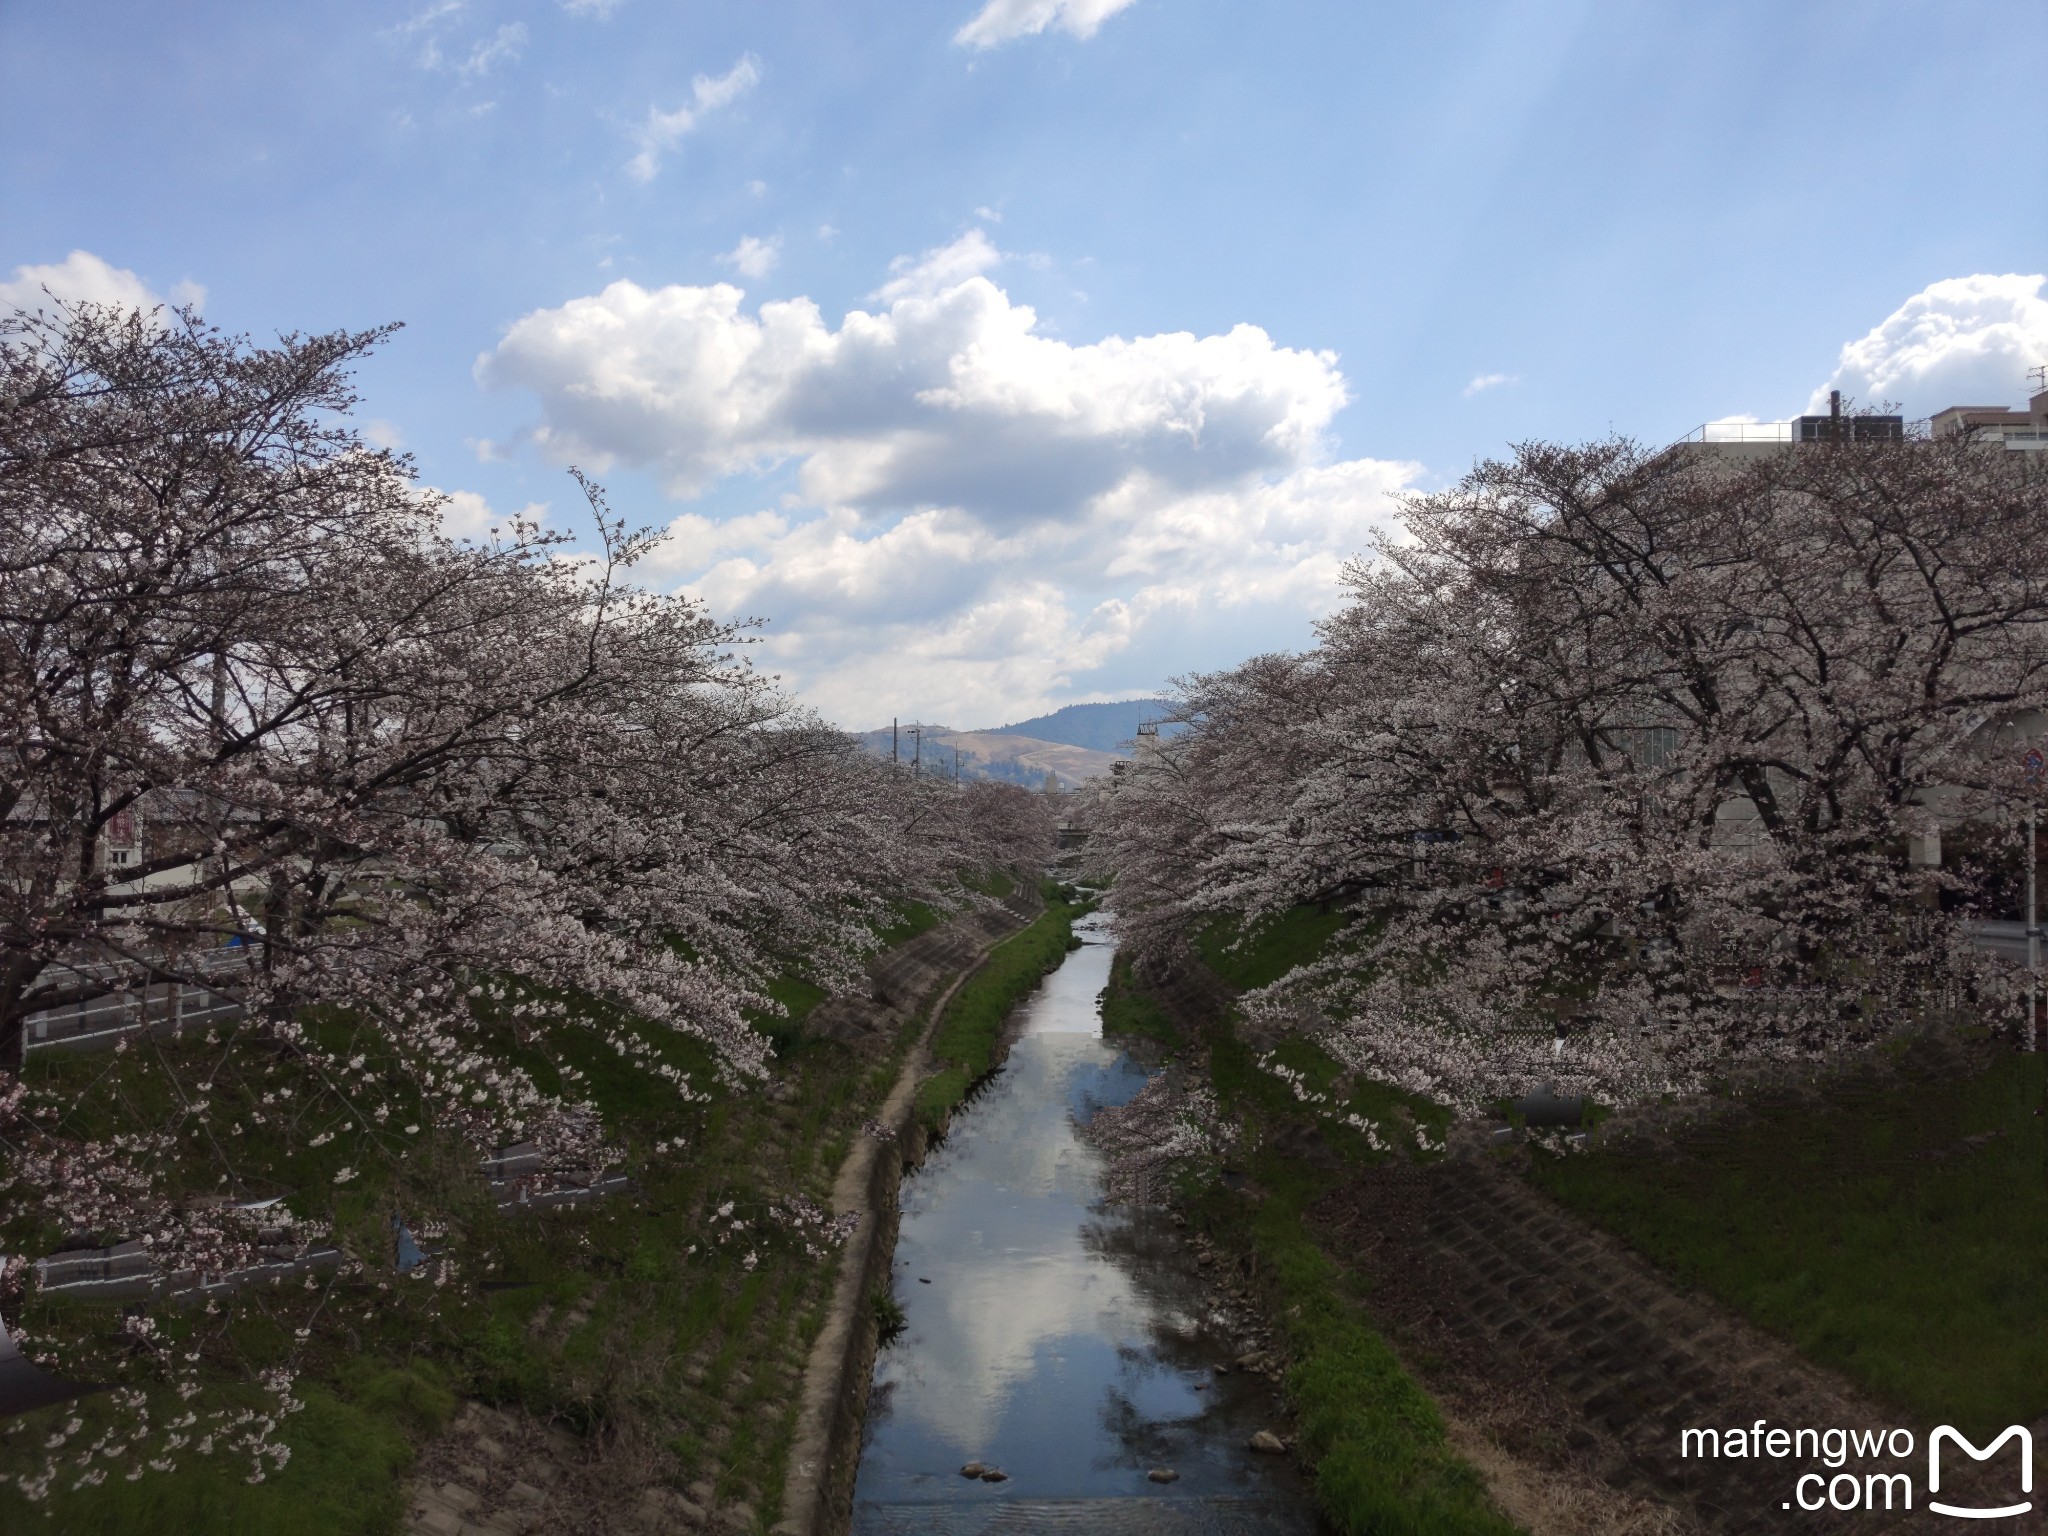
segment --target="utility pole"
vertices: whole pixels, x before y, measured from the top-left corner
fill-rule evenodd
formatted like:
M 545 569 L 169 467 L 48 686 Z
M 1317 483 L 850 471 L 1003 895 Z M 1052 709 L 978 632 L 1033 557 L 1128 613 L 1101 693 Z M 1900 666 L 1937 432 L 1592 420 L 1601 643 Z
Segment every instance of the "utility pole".
M 914 740 L 914 753 L 913 770 L 914 776 L 921 776 L 921 762 L 922 728 L 921 723 L 912 725 L 911 730 Z
M 892 717 L 892 766 L 900 763 L 898 748 L 898 722 L 896 717 Z

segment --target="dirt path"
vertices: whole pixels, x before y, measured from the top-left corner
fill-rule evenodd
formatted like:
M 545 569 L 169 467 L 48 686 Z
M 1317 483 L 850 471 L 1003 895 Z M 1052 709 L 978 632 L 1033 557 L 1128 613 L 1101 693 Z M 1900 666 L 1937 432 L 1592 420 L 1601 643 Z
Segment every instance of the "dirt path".
M 850 1150 L 835 1180 L 831 1209 L 835 1215 L 858 1214 L 860 1223 L 841 1256 L 826 1319 L 813 1344 L 803 1376 L 780 1517 L 773 1531 L 789 1536 L 844 1529 L 859 1452 L 859 1437 L 878 1340 L 866 1298 L 878 1284 L 886 1285 L 894 1250 L 897 1194 L 911 1142 L 916 1091 L 932 1070 L 931 1043 L 948 1003 L 995 945 L 1021 928 L 1036 909 L 1019 900 L 1008 911 L 1013 923 L 987 922 L 963 933 L 974 941 L 950 951 L 952 978 L 927 1006 L 925 1022 L 875 1120 L 892 1139 L 863 1138 Z

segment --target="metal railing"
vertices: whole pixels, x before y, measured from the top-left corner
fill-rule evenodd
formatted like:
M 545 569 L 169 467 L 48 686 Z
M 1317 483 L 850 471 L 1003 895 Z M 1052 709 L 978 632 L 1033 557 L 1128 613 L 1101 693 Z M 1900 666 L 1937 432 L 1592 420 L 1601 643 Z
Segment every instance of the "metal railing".
M 205 1028 L 238 1020 L 244 1016 L 244 1005 L 228 989 L 237 975 L 247 970 L 252 951 L 240 945 L 208 956 L 196 969 L 218 985 L 161 981 L 136 984 L 136 969 L 115 963 L 73 964 L 61 968 L 71 985 L 105 985 L 105 992 L 29 1012 L 24 1019 L 22 1045 L 24 1053 L 45 1049 L 102 1049 L 139 1034 L 174 1034 L 189 1028 Z
M 1761 422 L 1718 421 L 1705 423 L 1687 434 L 1679 441 L 1705 443 L 1792 443 L 1794 439 L 1794 423 L 1790 421 Z

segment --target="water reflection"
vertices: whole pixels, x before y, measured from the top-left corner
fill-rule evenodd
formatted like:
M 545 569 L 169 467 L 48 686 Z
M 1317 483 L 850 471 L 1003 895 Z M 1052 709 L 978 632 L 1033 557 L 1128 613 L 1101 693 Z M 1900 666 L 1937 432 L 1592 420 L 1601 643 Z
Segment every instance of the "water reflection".
M 1304 1507 L 1290 1468 L 1246 1450 L 1249 1432 L 1270 1422 L 1272 1406 L 1262 1380 L 1211 1370 L 1240 1351 L 1240 1342 L 1212 1309 L 1200 1274 L 1169 1223 L 1155 1213 L 1107 1212 L 1098 1207 L 1100 1160 L 1075 1132 L 1099 1107 L 1127 1102 L 1145 1082 L 1146 1070 L 1101 1036 L 1099 1001 L 1114 950 L 1106 924 L 1090 918 L 1079 927 L 1084 943 L 1024 1007 L 1006 1069 L 956 1122 L 950 1138 L 905 1186 L 894 1290 L 908 1317 L 905 1333 L 878 1360 L 856 1493 L 855 1531 L 898 1530 L 902 1505 L 1049 1499 L 1201 1500 L 1225 1494 L 1271 1500 L 1274 1514 Z M 1001 1467 L 1010 1480 L 998 1485 L 963 1480 L 958 1469 L 969 1460 Z M 1240 1529 L 1308 1529 L 1296 1519 L 1238 1524 Z M 1164 1486 L 1146 1478 L 1156 1467 L 1171 1467 L 1180 1479 Z

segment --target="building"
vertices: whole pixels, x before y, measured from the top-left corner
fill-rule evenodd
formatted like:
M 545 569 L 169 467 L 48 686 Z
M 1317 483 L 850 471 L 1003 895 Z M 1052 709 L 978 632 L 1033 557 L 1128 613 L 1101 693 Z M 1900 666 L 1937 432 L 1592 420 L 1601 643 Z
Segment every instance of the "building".
M 1696 452 L 1707 452 L 1717 459 L 1755 460 L 1802 445 L 1848 442 L 1902 441 L 1908 436 L 1908 421 L 1901 415 L 1870 413 L 1843 414 L 1839 392 L 1833 392 L 1830 411 L 1777 422 L 1722 421 L 1708 423 L 1688 434 L 1677 447 Z M 1925 423 L 1928 437 L 1939 439 L 1967 434 L 1976 441 L 2017 451 L 2048 451 L 2048 388 L 2034 394 L 2024 411 L 1998 406 L 1957 405 L 1935 413 Z
M 2010 451 L 2048 451 L 2048 388 L 2032 395 L 2026 410 L 2013 410 L 1997 406 L 1952 406 L 1934 414 L 1928 422 L 1930 435 L 1937 438 L 1967 435 L 1986 443 L 1996 443 Z
M 1840 391 L 1832 391 L 1828 414 L 1805 415 L 1781 422 L 1724 421 L 1707 423 L 1686 436 L 1677 447 L 1694 452 L 1705 452 L 1717 459 L 1753 460 L 1770 456 L 1798 446 L 1839 442 L 1902 441 L 1907 436 L 1905 417 L 1891 413 L 1842 413 Z

